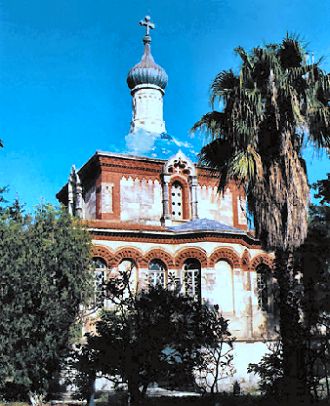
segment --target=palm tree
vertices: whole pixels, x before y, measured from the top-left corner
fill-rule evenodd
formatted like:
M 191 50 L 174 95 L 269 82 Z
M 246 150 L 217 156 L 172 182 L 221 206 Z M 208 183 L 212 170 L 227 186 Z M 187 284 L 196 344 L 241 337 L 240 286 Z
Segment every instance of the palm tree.
M 330 77 L 320 69 L 320 61 L 308 64 L 304 47 L 297 37 L 286 36 L 281 43 L 254 48 L 250 53 L 239 47 L 235 51 L 243 61 L 238 75 L 231 70 L 220 72 L 215 78 L 211 86 L 211 103 L 213 108 L 216 101 L 222 106 L 221 111 L 213 111 L 203 116 L 193 127 L 193 131 L 199 130 L 206 131 L 210 137 L 210 142 L 201 150 L 200 157 L 202 163 L 217 170 L 219 174 L 219 187 L 222 192 L 229 179 L 233 179 L 245 190 L 248 210 L 252 215 L 257 236 L 266 250 L 275 251 L 275 274 L 278 280 L 280 292 L 280 329 L 283 348 L 283 367 L 288 386 L 291 390 L 286 396 L 296 396 L 299 381 L 304 382 L 303 352 L 295 331 L 299 326 L 299 312 L 296 304 L 295 289 L 295 275 L 293 267 L 293 251 L 302 244 L 307 234 L 307 216 L 309 192 L 305 162 L 302 157 L 302 150 L 306 140 L 311 142 L 317 149 L 330 146 L 330 108 L 328 104 L 330 89 Z

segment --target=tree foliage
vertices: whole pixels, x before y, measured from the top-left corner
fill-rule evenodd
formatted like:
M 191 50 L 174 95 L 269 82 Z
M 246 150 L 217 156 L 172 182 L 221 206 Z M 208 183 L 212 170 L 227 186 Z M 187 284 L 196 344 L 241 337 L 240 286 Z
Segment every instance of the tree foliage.
M 131 292 L 127 273 L 122 272 L 119 277 L 110 279 L 107 285 L 106 295 L 115 303 L 112 311 L 104 311 L 96 324 L 96 332 L 86 334 L 87 343 L 76 351 L 73 357 L 73 364 L 77 372 L 75 382 L 79 384 L 81 392 L 88 396 L 92 396 L 93 380 L 97 376 L 103 376 L 112 381 L 117 388 L 124 384 L 128 389 L 132 403 L 138 403 L 142 401 L 150 384 L 157 383 L 172 388 L 194 387 L 195 383 L 194 372 L 200 365 L 204 364 L 204 353 L 203 348 L 211 346 L 215 347 L 225 340 L 229 339 L 230 334 L 227 329 L 227 322 L 220 315 L 216 316 L 209 308 L 188 297 L 182 295 L 175 291 L 171 291 L 158 286 L 137 292 Z M 216 330 L 213 324 L 217 323 Z M 222 363 L 219 368 L 223 367 Z
M 223 109 L 206 114 L 194 125 L 193 130 L 201 129 L 207 131 L 211 138 L 210 143 L 203 148 L 200 155 L 201 161 L 206 165 L 217 170 L 220 178 L 219 187 L 222 191 L 229 180 L 233 180 L 246 191 L 248 211 L 252 214 L 257 236 L 265 249 L 275 251 L 275 273 L 279 286 L 280 329 L 282 342 L 284 375 L 288 399 L 294 401 L 306 388 L 306 384 L 303 343 L 299 340 L 301 327 L 299 310 L 300 292 L 297 284 L 294 266 L 294 250 L 300 247 L 307 235 L 309 191 L 305 163 L 302 157 L 302 150 L 306 139 L 318 149 L 323 147 L 329 150 L 330 144 L 330 76 L 320 68 L 321 60 L 311 64 L 306 60 L 306 52 L 302 43 L 297 37 L 287 35 L 280 43 L 256 47 L 249 53 L 239 46 L 235 51 L 242 61 L 239 73 L 235 74 L 232 70 L 220 72 L 211 84 L 211 103 L 219 102 Z
M 304 312 L 304 325 L 306 333 L 307 349 L 307 354 L 306 361 L 308 369 L 308 385 L 313 391 L 315 397 L 317 398 L 321 390 L 321 386 L 325 384 L 325 393 L 321 394 L 330 398 L 330 286 L 330 254 L 329 250 L 330 244 L 330 190 L 329 173 L 327 179 L 318 181 L 314 186 L 317 190 L 316 197 L 321 198 L 320 205 L 312 205 L 310 209 L 310 217 L 308 233 L 306 240 L 296 255 L 296 266 L 303 275 L 304 297 L 303 295 L 302 305 Z
M 330 190 L 330 184 L 327 178 L 317 182 L 314 186 L 317 191 L 316 196 L 321 198 L 320 205 L 311 205 L 309 213 L 309 224 L 307 237 L 304 243 L 295 253 L 295 268 L 302 282 L 298 285 L 301 291 L 297 305 L 299 309 L 304 315 L 299 324 L 299 328 L 296 332 L 298 336 L 298 341 L 305 345 L 304 358 L 306 373 L 306 386 L 317 400 L 320 396 L 330 398 L 330 349 L 329 345 L 330 335 L 330 255 L 329 251 L 330 241 L 330 202 L 328 198 Z M 283 356 L 281 340 L 270 347 L 268 352 L 258 364 L 249 364 L 249 371 L 259 375 L 260 379 L 260 389 L 265 395 L 277 398 L 282 396 L 283 384 Z
M 328 104 L 330 92 L 330 77 L 320 68 L 320 61 L 308 65 L 305 56 L 306 52 L 300 40 L 292 36 L 286 36 L 280 44 L 271 44 L 255 48 L 249 53 L 239 46 L 235 51 L 242 61 L 239 74 L 235 74 L 232 70 L 219 72 L 211 86 L 211 102 L 214 107 L 218 100 L 223 107 L 222 111 L 214 111 L 205 115 L 192 128 L 207 131 L 212 141 L 202 149 L 200 157 L 203 163 L 217 169 L 220 175 L 220 189 L 223 189 L 230 179 L 234 179 L 245 188 L 248 201 L 248 207 L 253 216 L 257 235 L 266 249 L 297 247 L 304 241 L 307 231 L 307 216 L 309 188 L 307 183 L 305 165 L 301 155 L 305 137 L 317 147 L 330 147 L 330 108 Z
M 233 364 L 233 344 L 235 340 L 231 335 L 228 328 L 229 324 L 229 320 L 224 319 L 220 313 L 218 305 L 210 307 L 206 307 L 206 314 L 208 322 L 207 330 L 213 335 L 213 339 L 204 343 L 202 351 L 202 362 L 198 364 L 195 368 L 196 384 L 204 394 L 209 393 L 213 394 L 219 392 L 221 387 L 221 381 L 233 375 L 235 371 Z
M 34 216 L 25 216 L 18 200 L 11 206 L 3 209 L 0 215 L 0 301 L 1 305 L 0 316 L 0 329 L 1 333 L 0 348 L 1 355 L 0 366 L 0 390 L 4 397 L 13 397 L 26 399 L 28 393 L 42 395 L 46 395 L 50 389 L 50 385 L 60 371 L 61 361 L 68 351 L 70 330 L 78 318 L 80 305 L 87 300 L 90 290 L 90 239 L 86 230 L 64 212 L 47 205 L 39 206 Z

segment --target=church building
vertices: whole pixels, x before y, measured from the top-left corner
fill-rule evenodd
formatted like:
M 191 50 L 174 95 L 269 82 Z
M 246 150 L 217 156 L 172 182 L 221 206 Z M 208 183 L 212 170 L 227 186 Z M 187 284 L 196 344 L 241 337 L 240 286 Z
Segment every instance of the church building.
M 249 362 L 258 362 L 267 348 L 265 342 L 274 339 L 274 327 L 275 310 L 272 298 L 273 279 L 272 275 L 273 257 L 263 251 L 247 224 L 244 193 L 233 182 L 228 185 L 223 195 L 218 194 L 218 173 L 200 165 L 167 134 L 163 113 L 163 103 L 168 78 L 164 69 L 155 62 L 151 52 L 151 38 L 150 31 L 154 26 L 148 17 L 139 23 L 147 30 L 143 39 L 144 49 L 141 61 L 130 70 L 127 77 L 127 82 L 132 98 L 132 116 L 129 133 L 126 138 L 131 154 L 126 154 L 98 151 L 78 170 L 72 167 L 68 182 L 57 194 L 58 200 L 67 207 L 70 213 L 86 221 L 91 235 L 97 276 L 107 279 L 114 270 L 133 269 L 131 284 L 136 289 L 142 289 L 148 286 L 159 284 L 170 289 L 179 286 L 182 292 L 200 301 L 218 305 L 224 317 L 230 320 L 229 330 L 236 339 L 234 346 L 234 362 L 236 370 L 233 380 L 237 380 L 244 386 L 252 385 L 255 377 L 248 375 L 246 370 Z M 137 155 L 132 146 L 136 140 L 149 148 L 148 152 Z

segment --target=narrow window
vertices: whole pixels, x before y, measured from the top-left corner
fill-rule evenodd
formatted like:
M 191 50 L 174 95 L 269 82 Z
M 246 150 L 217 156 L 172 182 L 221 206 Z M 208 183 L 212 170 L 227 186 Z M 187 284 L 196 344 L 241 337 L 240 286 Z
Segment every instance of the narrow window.
M 184 264 L 183 269 L 183 291 L 185 295 L 190 296 L 200 301 L 201 293 L 201 266 L 199 261 L 195 259 L 187 259 Z
M 128 258 L 121 261 L 118 268 L 120 272 L 121 273 L 122 273 L 125 278 L 125 283 L 127 287 L 127 282 L 128 282 L 131 293 L 132 293 L 136 292 L 137 286 L 137 270 L 135 262 L 131 259 Z M 127 295 L 129 293 L 127 288 Z
M 105 276 L 107 268 L 107 266 L 105 262 L 102 258 L 93 258 L 94 272 L 94 288 L 95 286 L 94 302 L 96 307 L 103 307 L 104 303 L 104 292 Z
M 172 186 L 171 189 L 171 202 L 172 208 L 171 206 L 172 219 L 177 220 L 182 220 L 183 218 L 183 189 L 181 185 L 178 181 L 175 181 Z
M 261 263 L 256 269 L 257 275 L 257 291 L 258 307 L 263 311 L 270 312 L 270 304 L 271 296 L 270 298 L 271 291 L 270 287 L 271 279 L 271 273 L 269 267 Z
M 147 284 L 150 286 L 160 286 L 165 287 L 165 278 L 166 266 L 161 260 L 155 259 L 149 263 L 149 268 L 148 266 L 149 271 L 147 275 Z

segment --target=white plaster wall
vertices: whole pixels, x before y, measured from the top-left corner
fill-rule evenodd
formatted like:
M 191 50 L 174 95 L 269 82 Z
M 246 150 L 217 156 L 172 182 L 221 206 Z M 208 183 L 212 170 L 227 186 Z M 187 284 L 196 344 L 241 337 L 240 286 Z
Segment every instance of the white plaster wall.
M 137 130 L 140 128 L 150 132 L 159 134 L 166 131 L 165 128 L 165 124 L 163 120 L 163 96 L 160 90 L 149 88 L 145 88 L 139 90 L 134 93 L 132 102 L 133 104 L 133 116 L 131 126 L 131 133 Z
M 101 208 L 102 206 L 101 212 L 104 213 L 112 213 L 113 211 L 113 188 L 114 184 L 112 183 L 105 183 L 104 181 L 101 185 Z
M 259 341 L 254 341 L 250 342 L 234 342 L 234 349 L 233 353 L 234 357 L 233 361 L 236 371 L 234 375 L 231 379 L 231 385 L 236 379 L 240 384 L 242 389 L 246 391 L 255 388 L 256 390 L 258 383 L 258 377 L 253 374 L 248 374 L 247 370 L 249 363 L 258 363 L 261 359 L 268 351 L 267 343 Z
M 199 218 L 206 218 L 215 220 L 231 226 L 233 225 L 233 216 L 232 195 L 229 189 L 226 189 L 225 193 L 222 198 L 218 192 L 217 187 L 206 186 L 204 185 L 202 186 L 198 185 L 197 190 L 198 210 L 198 214 Z
M 244 225 L 248 224 L 247 223 L 247 204 L 245 199 L 241 199 L 240 197 L 237 197 L 238 216 L 238 223 Z
M 161 202 L 162 198 L 162 193 L 160 184 L 157 179 L 155 181 L 143 179 L 128 177 L 122 177 L 120 183 L 120 205 L 121 221 L 134 222 L 141 222 L 148 225 L 159 225 L 160 221 L 162 204 Z
M 234 308 L 233 285 L 233 276 L 232 278 L 233 271 L 231 266 L 225 261 L 219 261 L 214 268 L 206 269 L 202 269 L 202 274 L 201 278 L 202 282 L 202 300 L 213 305 L 219 305 L 221 313 L 226 313 L 233 314 Z
M 95 185 L 94 185 L 87 191 L 84 197 L 84 219 L 90 220 L 91 219 L 95 219 L 96 217 L 96 189 Z
M 230 330 L 234 336 L 241 338 L 256 338 L 267 337 L 266 332 L 267 325 L 265 315 L 258 307 L 256 284 L 256 272 L 251 272 L 247 273 L 239 268 L 232 269 L 227 262 L 220 261 L 214 269 L 202 268 L 201 283 L 201 287 L 202 299 L 206 302 L 219 305 L 224 317 L 230 319 Z M 134 242 L 112 241 L 106 241 L 94 240 L 93 244 L 107 246 L 114 252 L 119 249 L 126 247 L 134 247 L 141 251 L 143 255 L 153 249 L 161 249 L 175 257 L 183 248 L 201 248 L 205 250 L 208 257 L 217 249 L 223 247 L 232 248 L 240 258 L 247 248 L 239 244 L 233 244 L 213 242 L 204 242 L 185 244 L 165 244 Z M 148 269 L 138 269 L 138 282 L 139 288 L 143 288 L 145 284 L 146 276 Z M 251 259 L 264 251 L 257 249 L 248 249 Z M 247 279 L 250 273 L 251 279 L 251 291 L 246 291 Z M 252 304 L 252 318 L 248 313 Z M 230 268 L 230 273 L 225 270 Z

